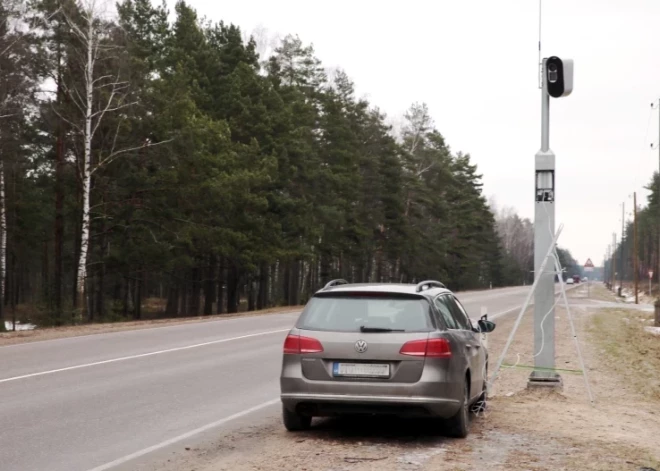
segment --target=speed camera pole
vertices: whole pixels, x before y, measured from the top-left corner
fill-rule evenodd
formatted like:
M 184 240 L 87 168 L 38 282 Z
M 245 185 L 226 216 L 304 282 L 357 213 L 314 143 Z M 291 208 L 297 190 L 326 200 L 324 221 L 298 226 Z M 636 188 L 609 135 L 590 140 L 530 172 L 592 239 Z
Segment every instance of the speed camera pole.
M 535 156 L 535 219 L 534 258 L 535 274 L 539 279 L 534 295 L 534 369 L 529 378 L 528 386 L 561 386 L 561 378 L 555 371 L 555 321 L 554 308 L 555 286 L 555 270 L 549 267 L 546 272 L 541 272 L 544 259 L 551 245 L 555 231 L 555 156 L 549 147 L 550 96 L 557 98 L 569 95 L 572 90 L 572 60 L 563 61 L 557 57 L 552 57 L 543 60 L 542 81 L 541 148 Z

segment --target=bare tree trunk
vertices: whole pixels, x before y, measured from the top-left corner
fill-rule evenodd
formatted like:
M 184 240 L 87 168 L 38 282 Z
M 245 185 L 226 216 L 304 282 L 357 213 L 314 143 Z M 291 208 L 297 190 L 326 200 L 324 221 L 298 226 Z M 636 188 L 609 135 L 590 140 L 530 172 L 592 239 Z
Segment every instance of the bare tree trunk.
M 166 315 L 169 317 L 177 317 L 179 312 L 179 289 L 177 285 L 171 285 L 168 290 L 168 296 L 166 310 Z
M 213 310 L 213 303 L 215 300 L 215 292 L 217 269 L 217 257 L 212 253 L 209 257 L 209 266 L 206 275 L 206 279 L 204 285 L 204 293 L 205 299 L 203 315 L 211 315 Z
M 289 305 L 294 306 L 299 305 L 299 279 L 300 265 L 300 261 L 294 260 L 291 264 L 290 282 L 289 301 Z
M 134 319 L 139 320 L 142 318 L 142 313 L 141 309 L 142 305 L 142 301 L 144 280 L 144 267 L 140 266 L 138 274 L 136 275 L 135 286 L 134 316 Z
M 283 264 L 284 272 L 282 277 L 283 295 L 283 300 L 285 305 L 287 306 L 291 305 L 291 300 L 290 302 L 291 296 L 291 266 L 292 262 L 288 261 Z
M 259 310 L 264 309 L 268 306 L 268 292 L 269 288 L 268 283 L 268 279 L 269 267 L 267 263 L 263 262 L 260 265 L 258 287 L 257 304 L 256 308 Z
M 190 305 L 190 309 L 187 315 L 192 316 L 198 316 L 200 311 L 201 291 L 201 269 L 197 264 L 192 270 L 191 297 Z
M 100 264 L 99 273 L 97 301 L 96 311 L 98 315 L 98 320 L 103 320 L 105 312 L 104 306 L 105 300 L 104 294 L 105 288 L 105 279 L 106 271 L 105 258 L 107 254 L 107 239 L 105 218 L 101 218 L 100 230 L 101 236 L 99 246 L 100 246 L 99 255 L 99 260 Z M 93 315 L 90 315 L 90 320 L 93 320 Z
M 49 308 L 52 308 L 52 298 L 50 295 L 50 284 L 49 275 L 50 271 L 49 260 L 49 252 L 48 241 L 44 239 L 43 244 L 42 266 L 41 275 L 41 282 L 40 291 L 43 298 L 46 301 Z
M 247 294 L 248 306 L 247 310 L 250 312 L 255 310 L 256 304 L 255 287 L 255 283 L 251 278 L 248 282 L 247 287 Z
M 224 295 L 225 291 L 224 287 L 225 279 L 225 268 L 223 262 L 221 261 L 218 274 L 217 290 L 217 294 L 216 313 L 219 314 L 224 314 Z
M 5 325 L 4 317 L 5 295 L 6 294 L 5 287 L 6 275 L 7 257 L 7 235 L 6 212 L 6 203 L 5 180 L 4 163 L 0 155 L 0 331 L 5 331 Z
M 228 268 L 227 291 L 227 312 L 231 314 L 232 313 L 237 313 L 239 306 L 239 299 L 238 290 L 239 286 L 238 279 L 238 272 L 237 268 L 234 263 L 230 263 Z
M 91 154 L 94 80 L 95 46 L 95 36 L 93 12 L 91 8 L 87 15 L 86 49 L 87 57 L 85 71 L 85 104 L 84 149 L 81 173 L 82 187 L 82 216 L 80 253 L 78 261 L 76 288 L 78 302 L 77 306 L 85 308 L 87 268 L 87 259 L 89 243 L 90 223 L 90 200 L 91 178 Z M 77 320 L 83 319 L 84 311 L 75 315 Z
M 55 324 L 60 325 L 64 322 L 62 297 L 63 293 L 63 257 L 64 235 L 64 218 L 63 214 L 64 202 L 64 187 L 63 180 L 64 158 L 64 146 L 63 127 L 62 120 L 58 118 L 56 149 L 55 176 L 55 221 L 54 234 L 55 238 L 54 245 L 55 258 L 54 277 L 54 288 Z M 63 94 L 62 89 L 61 64 L 61 54 L 60 50 L 61 46 L 58 43 L 58 73 L 57 96 L 57 105 L 61 103 Z

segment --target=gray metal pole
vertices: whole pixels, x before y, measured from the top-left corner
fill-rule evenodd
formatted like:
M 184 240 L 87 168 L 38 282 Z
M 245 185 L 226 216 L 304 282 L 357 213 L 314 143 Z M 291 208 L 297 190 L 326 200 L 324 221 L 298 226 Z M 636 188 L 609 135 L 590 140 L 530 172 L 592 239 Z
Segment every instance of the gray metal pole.
M 541 148 L 535 157 L 535 175 L 537 186 L 539 181 L 539 172 L 546 176 L 550 173 L 552 177 L 552 191 L 548 198 L 537 193 L 535 197 L 534 254 L 535 277 L 538 277 L 537 286 L 534 292 L 534 351 L 538 352 L 534 360 L 535 369 L 531 374 L 529 380 L 530 385 L 541 382 L 546 384 L 553 383 L 561 384 L 561 379 L 553 370 L 555 366 L 555 329 L 554 300 L 555 296 L 554 271 L 554 266 L 548 267 L 548 271 L 540 272 L 545 268 L 544 261 L 552 243 L 555 233 L 555 184 L 554 180 L 555 164 L 555 156 L 549 147 L 549 114 L 550 98 L 547 92 L 547 73 L 543 73 L 541 129 Z M 547 62 L 544 58 L 543 63 L 544 72 Z
M 638 265 L 638 253 L 637 226 L 637 213 L 636 192 L 633 193 L 634 214 L 633 247 L 633 270 L 635 298 L 635 304 L 639 304 L 638 295 L 638 284 L 639 280 Z
M 538 275 L 541 271 L 545 272 L 546 266 L 550 263 L 550 258 L 555 256 L 553 253 L 556 248 L 556 243 L 563 229 L 561 225 L 559 229 L 551 239 L 548 249 L 542 258 L 539 270 L 535 272 L 535 278 L 526 299 L 519 312 L 518 316 L 510 333 L 506 343 L 490 379 L 488 388 L 490 392 L 493 383 L 498 376 L 505 358 L 507 354 L 516 333 L 533 295 L 539 290 L 541 280 L 544 275 Z M 554 267 L 549 270 L 553 270 Z
M 616 292 L 616 252 L 617 250 L 616 233 L 613 233 L 613 246 L 612 267 L 613 265 L 612 272 L 612 290 L 615 294 Z
M 624 256 L 625 242 L 625 201 L 622 204 L 622 225 L 621 248 L 621 265 L 620 269 L 621 273 L 620 278 L 620 288 L 619 293 L 620 296 L 623 288 L 625 265 L 625 260 Z

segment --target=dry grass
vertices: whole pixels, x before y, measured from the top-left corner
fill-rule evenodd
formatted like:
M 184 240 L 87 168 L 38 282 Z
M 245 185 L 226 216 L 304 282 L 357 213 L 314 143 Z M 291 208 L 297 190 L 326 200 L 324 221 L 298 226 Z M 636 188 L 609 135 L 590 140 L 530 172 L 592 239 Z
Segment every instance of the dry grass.
M 181 318 L 157 319 L 123 322 L 92 324 L 59 327 L 39 328 L 32 330 L 0 333 L 0 346 L 29 342 L 106 333 L 146 329 L 157 327 L 214 321 L 239 317 L 248 317 L 298 311 L 302 310 L 303 306 L 286 306 L 257 311 L 245 312 L 234 314 L 227 314 Z
M 652 313 L 629 311 L 614 309 L 606 309 L 593 318 L 590 333 L 593 339 L 606 353 L 611 360 L 609 364 L 610 368 L 627 383 L 635 386 L 639 393 L 653 400 L 660 401 L 660 338 L 645 331 L 644 326 L 652 325 L 649 321 L 653 319 Z

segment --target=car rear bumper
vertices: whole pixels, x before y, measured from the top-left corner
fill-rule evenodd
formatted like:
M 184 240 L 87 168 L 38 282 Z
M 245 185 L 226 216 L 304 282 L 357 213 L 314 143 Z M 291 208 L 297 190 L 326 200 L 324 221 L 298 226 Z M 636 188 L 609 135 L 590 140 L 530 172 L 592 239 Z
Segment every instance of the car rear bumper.
M 281 393 L 282 404 L 288 409 L 305 415 L 320 416 L 329 416 L 355 414 L 388 414 L 405 417 L 436 417 L 447 418 L 453 416 L 460 407 L 460 401 L 455 399 L 421 396 L 405 396 L 326 394 L 318 393 L 314 394 L 306 393 Z

